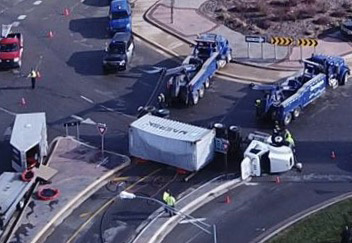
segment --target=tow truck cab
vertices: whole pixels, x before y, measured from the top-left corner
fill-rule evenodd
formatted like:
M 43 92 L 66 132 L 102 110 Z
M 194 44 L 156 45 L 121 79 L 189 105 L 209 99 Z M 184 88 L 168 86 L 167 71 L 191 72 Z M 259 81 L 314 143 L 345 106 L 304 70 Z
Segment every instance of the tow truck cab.
M 21 61 L 23 49 L 23 39 L 20 33 L 10 33 L 5 37 L 0 39 L 0 66 L 4 68 L 12 68 L 21 67 L 22 61 Z
M 111 70 L 126 70 L 127 66 L 131 59 L 135 48 L 134 43 L 133 36 L 131 32 L 117 32 L 113 37 L 110 43 L 105 50 L 105 54 L 103 62 L 103 66 L 104 72 Z
M 131 10 L 131 6 L 128 0 L 113 0 L 110 5 L 109 16 L 109 30 L 111 34 L 113 34 L 117 32 L 131 32 L 132 30 L 131 21 L 132 23 Z

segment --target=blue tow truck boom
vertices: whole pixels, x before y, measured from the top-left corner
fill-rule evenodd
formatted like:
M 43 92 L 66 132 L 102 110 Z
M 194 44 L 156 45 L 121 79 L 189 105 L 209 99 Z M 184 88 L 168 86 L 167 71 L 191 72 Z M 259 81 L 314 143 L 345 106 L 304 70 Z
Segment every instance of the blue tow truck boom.
M 210 87 L 210 80 L 217 70 L 223 67 L 232 60 L 232 50 L 227 39 L 220 35 L 207 33 L 209 34 L 201 34 L 195 41 L 197 43 L 193 47 L 192 54 L 186 57 L 182 63 L 182 65 L 178 67 L 170 69 L 164 69 L 161 79 L 168 77 L 166 85 L 166 99 L 169 104 L 177 100 L 182 102 L 187 105 L 196 105 L 199 101 L 199 99 L 203 97 L 206 89 Z
M 346 83 L 350 74 L 350 70 L 343 58 L 324 55 L 313 55 L 304 61 L 304 67 L 303 72 L 296 76 L 290 77 L 282 83 L 271 85 L 253 85 L 251 89 L 264 91 L 265 94 L 263 98 L 257 99 L 255 103 L 256 107 L 256 114 L 258 118 L 268 118 L 283 125 L 287 125 L 294 119 L 298 118 L 303 108 L 325 93 L 326 89 L 330 87 L 335 88 Z

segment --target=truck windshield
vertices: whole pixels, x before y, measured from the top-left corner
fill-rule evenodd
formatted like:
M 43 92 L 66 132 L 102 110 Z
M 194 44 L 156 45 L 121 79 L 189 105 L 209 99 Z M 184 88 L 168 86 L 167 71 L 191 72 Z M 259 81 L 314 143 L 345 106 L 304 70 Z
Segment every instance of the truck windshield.
M 125 43 L 121 42 L 122 43 L 111 43 L 109 46 L 109 53 L 120 54 L 125 54 Z
M 121 19 L 128 18 L 129 16 L 128 12 L 125 10 L 124 11 L 112 12 L 111 18 L 114 19 Z
M 9 52 L 18 51 L 19 49 L 18 45 L 16 43 L 13 43 L 9 44 L 0 44 L 0 52 Z

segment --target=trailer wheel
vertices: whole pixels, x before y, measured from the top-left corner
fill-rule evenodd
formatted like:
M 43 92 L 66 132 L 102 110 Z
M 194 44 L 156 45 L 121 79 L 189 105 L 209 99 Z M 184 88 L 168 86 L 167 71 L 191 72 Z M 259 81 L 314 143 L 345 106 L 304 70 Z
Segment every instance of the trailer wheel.
M 290 125 L 290 123 L 292 119 L 292 114 L 289 112 L 285 115 L 284 120 L 283 122 L 286 127 L 289 123 Z
M 298 108 L 294 109 L 292 115 L 293 113 L 293 118 L 295 119 L 299 117 L 301 112 L 301 108 L 300 107 L 296 107 Z
M 205 90 L 204 86 L 201 86 L 199 90 L 198 89 L 199 94 L 199 98 L 203 98 L 204 96 Z
M 199 93 L 197 92 L 193 92 L 192 97 L 192 105 L 197 105 L 199 101 Z
M 208 89 L 210 86 L 210 80 L 211 79 L 207 78 L 204 84 L 205 89 Z

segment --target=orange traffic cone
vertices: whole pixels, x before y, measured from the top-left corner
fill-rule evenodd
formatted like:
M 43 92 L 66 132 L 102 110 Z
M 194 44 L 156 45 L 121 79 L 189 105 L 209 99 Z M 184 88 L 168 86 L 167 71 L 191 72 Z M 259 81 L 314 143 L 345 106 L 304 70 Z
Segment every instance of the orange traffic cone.
M 70 12 L 68 8 L 65 8 L 64 11 L 64 16 L 69 16 L 70 14 Z
M 53 38 L 54 36 L 53 32 L 50 30 L 48 34 L 49 39 L 50 38 Z
M 276 176 L 275 181 L 276 184 L 280 184 L 281 181 L 279 176 Z
M 21 100 L 21 105 L 24 106 L 26 105 L 26 101 L 24 97 L 22 97 Z
M 231 200 L 228 194 L 225 199 L 225 203 L 227 204 L 231 203 Z
M 336 155 L 334 151 L 332 151 L 331 154 L 331 159 L 336 159 Z

